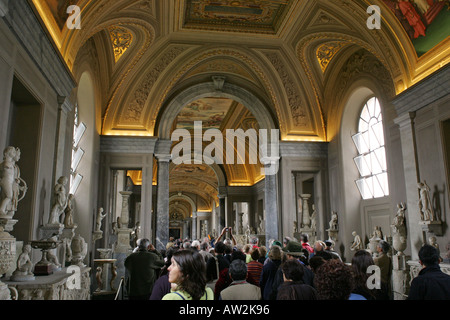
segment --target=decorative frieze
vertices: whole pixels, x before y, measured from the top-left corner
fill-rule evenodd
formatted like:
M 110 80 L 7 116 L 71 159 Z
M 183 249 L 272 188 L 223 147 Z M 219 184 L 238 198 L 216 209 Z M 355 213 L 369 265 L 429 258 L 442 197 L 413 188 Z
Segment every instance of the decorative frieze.
M 284 86 L 292 116 L 295 126 L 299 127 L 303 127 L 307 126 L 310 121 L 310 117 L 309 117 L 303 101 L 297 87 L 288 72 L 287 68 L 281 60 L 278 54 L 274 53 L 266 53 L 267 58 L 268 58 L 277 71 L 279 75 Z
M 104 153 L 113 153 L 136 154 L 153 154 L 155 149 L 157 138 L 149 137 L 144 138 L 142 137 L 132 137 L 110 136 L 101 136 L 100 143 L 100 151 Z
M 128 123 L 135 123 L 141 120 L 142 113 L 144 109 L 146 101 L 155 83 L 161 74 L 167 67 L 173 61 L 186 49 L 178 46 L 172 48 L 166 53 L 162 57 L 145 77 L 133 94 L 131 100 L 129 102 L 125 112 L 124 111 L 121 118 L 121 122 Z
M 133 41 L 133 34 L 129 31 L 122 27 L 114 26 L 109 28 L 109 32 L 111 40 L 116 63 L 128 49 L 131 45 Z

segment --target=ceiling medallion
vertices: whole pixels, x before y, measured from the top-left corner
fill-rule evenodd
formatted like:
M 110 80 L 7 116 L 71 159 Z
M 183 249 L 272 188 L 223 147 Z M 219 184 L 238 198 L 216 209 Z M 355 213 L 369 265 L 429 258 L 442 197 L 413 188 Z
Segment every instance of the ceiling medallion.
M 320 66 L 323 73 L 325 72 L 327 67 L 333 58 L 337 53 L 337 52 L 348 44 L 347 42 L 339 41 L 334 41 L 332 42 L 327 42 L 319 46 L 316 52 L 316 55 Z
M 120 27 L 115 26 L 110 28 L 109 27 L 109 31 L 113 48 L 116 63 L 123 55 L 131 45 L 131 44 L 133 40 L 133 35 L 127 29 Z

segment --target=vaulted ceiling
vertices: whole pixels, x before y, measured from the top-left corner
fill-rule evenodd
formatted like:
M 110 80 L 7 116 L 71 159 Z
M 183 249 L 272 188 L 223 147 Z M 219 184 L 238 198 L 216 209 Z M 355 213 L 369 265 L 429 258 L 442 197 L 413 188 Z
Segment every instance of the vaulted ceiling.
M 78 80 L 86 70 L 93 75 L 97 93 L 100 135 L 158 136 L 161 116 L 171 99 L 187 88 L 210 81 L 212 76 L 224 76 L 227 82 L 243 87 L 264 103 L 267 113 L 280 130 L 281 139 L 287 141 L 328 141 L 334 136 L 336 115 L 342 107 L 341 94 L 355 69 L 371 73 L 383 84 L 387 97 L 400 93 L 450 61 L 449 27 L 426 54 L 418 54 L 415 45 L 416 39 L 412 38 L 396 1 L 389 0 L 297 0 L 86 0 L 29 0 L 51 36 L 64 61 Z M 230 129 L 239 127 L 246 117 L 254 123 L 255 116 L 247 108 L 230 98 L 231 115 L 223 112 Z M 229 183 L 253 184 L 261 179 L 255 168 L 237 169 L 233 167 L 225 169 Z M 367 9 L 371 4 L 381 7 L 381 29 L 370 29 L 367 22 L 370 16 Z M 65 10 L 70 5 L 77 5 L 81 10 L 81 29 L 69 29 L 66 22 L 75 16 Z M 172 120 L 174 127 L 186 125 L 182 118 L 187 115 L 186 110 Z M 218 99 L 215 106 L 209 96 L 202 101 L 185 101 L 187 109 L 191 103 L 211 102 L 213 108 L 220 108 Z M 236 114 L 243 116 L 237 121 Z

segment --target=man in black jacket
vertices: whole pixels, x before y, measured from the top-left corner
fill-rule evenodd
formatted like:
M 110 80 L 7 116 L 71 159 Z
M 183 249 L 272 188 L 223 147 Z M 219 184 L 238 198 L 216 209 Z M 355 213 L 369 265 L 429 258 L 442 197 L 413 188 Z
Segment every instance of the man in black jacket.
M 164 259 L 160 252 L 155 249 L 148 239 L 140 239 L 138 250 L 128 256 L 125 260 L 125 267 L 127 268 L 129 275 L 129 281 L 128 292 L 130 300 L 148 300 L 151 294 L 155 282 L 160 270 L 165 264 Z
M 433 246 L 426 244 L 419 250 L 419 263 L 425 267 L 419 272 L 419 275 L 412 281 L 408 300 L 450 300 L 450 276 L 444 273 L 440 270 L 439 261 L 440 260 L 438 250 Z

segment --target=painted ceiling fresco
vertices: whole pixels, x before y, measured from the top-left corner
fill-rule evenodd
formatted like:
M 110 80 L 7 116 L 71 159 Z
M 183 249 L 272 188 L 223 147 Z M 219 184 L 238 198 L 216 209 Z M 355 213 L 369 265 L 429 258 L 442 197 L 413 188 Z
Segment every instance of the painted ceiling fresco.
M 195 101 L 186 106 L 179 114 L 176 121 L 176 128 L 181 129 L 194 130 L 194 121 L 201 121 L 204 130 L 211 129 L 220 129 L 221 125 L 233 104 L 233 100 L 221 98 L 203 98 Z
M 242 32 L 242 31 L 262 33 L 276 33 L 281 23 L 293 1 L 289 0 L 272 1 L 264 0 L 257 1 L 253 0 L 242 1 L 226 0 L 219 1 L 217 0 L 212 1 L 204 0 L 186 0 L 185 19 L 184 24 L 184 28 L 200 29 L 237 31 Z
M 419 57 L 427 52 L 450 36 L 450 1 L 446 0 L 415 0 L 411 1 L 399 0 L 383 0 L 400 22 L 411 40 Z

